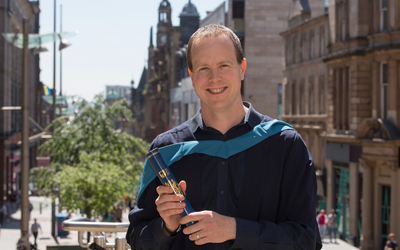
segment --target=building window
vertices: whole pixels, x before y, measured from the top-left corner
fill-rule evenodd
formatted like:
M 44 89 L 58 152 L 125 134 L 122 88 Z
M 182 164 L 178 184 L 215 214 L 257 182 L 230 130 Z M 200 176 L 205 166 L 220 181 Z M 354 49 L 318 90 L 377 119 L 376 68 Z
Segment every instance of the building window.
M 380 0 L 380 28 L 381 32 L 389 30 L 388 29 L 388 15 L 387 0 Z
M 278 85 L 278 120 L 281 120 L 282 118 L 282 85 L 280 82 Z
M 310 31 L 310 60 L 314 59 L 314 31 L 312 31 L 314 30 Z
M 245 2 L 242 0 L 234 0 L 232 4 L 232 14 L 233 28 L 234 32 L 244 32 L 245 27 L 244 26 L 244 18 Z
M 292 85 L 292 99 L 291 97 L 292 103 L 292 115 L 296 115 L 297 114 L 296 103 L 296 82 L 294 81 Z
M 301 36 L 300 47 L 300 59 L 302 63 L 304 61 L 305 53 L 305 44 L 306 46 L 305 39 L 305 35 L 304 32 Z
M 300 84 L 300 114 L 305 114 L 305 85 L 303 80 Z
M 287 38 L 285 44 L 285 65 L 289 65 L 289 50 L 290 40 L 291 39 Z
M 293 52 L 292 56 L 293 58 L 292 62 L 293 60 L 293 63 L 296 63 L 296 50 L 297 52 L 296 48 L 297 44 L 296 46 L 296 36 L 294 36 L 293 41 L 293 49 L 292 54 Z
M 381 66 L 381 118 L 383 119 L 387 119 L 388 103 L 388 64 L 386 63 L 382 63 Z
M 348 1 L 340 0 L 336 2 L 336 4 L 337 18 L 338 22 L 336 30 L 337 38 L 338 41 L 344 41 L 347 39 L 348 29 L 348 19 L 349 21 L 348 14 Z
M 319 114 L 324 114 L 325 112 L 325 106 L 324 102 L 325 96 L 325 86 L 323 77 L 320 78 L 319 87 Z
M 347 30 L 346 31 L 347 17 L 347 8 L 346 3 L 348 2 L 344 2 L 342 3 L 341 14 L 341 40 L 344 41 L 346 40 Z
M 325 42 L 325 35 L 324 28 L 322 25 L 320 33 L 320 56 L 324 56 Z
M 345 67 L 334 70 L 336 71 L 335 78 L 335 117 L 335 128 L 341 130 L 349 130 L 349 120 L 350 111 L 349 113 L 350 108 L 349 101 L 350 96 L 349 79 L 349 67 Z
M 315 106 L 314 97 L 314 83 L 313 79 L 310 79 L 309 84 L 309 114 L 314 114 L 314 104 Z
M 285 114 L 288 115 L 290 114 L 290 98 L 291 100 L 290 95 L 290 84 L 285 84 Z
M 380 245 L 382 246 L 382 250 L 385 246 L 386 240 L 390 231 L 390 220 L 391 200 L 390 202 L 391 196 L 391 187 L 386 185 L 382 185 L 381 188 L 381 240 Z

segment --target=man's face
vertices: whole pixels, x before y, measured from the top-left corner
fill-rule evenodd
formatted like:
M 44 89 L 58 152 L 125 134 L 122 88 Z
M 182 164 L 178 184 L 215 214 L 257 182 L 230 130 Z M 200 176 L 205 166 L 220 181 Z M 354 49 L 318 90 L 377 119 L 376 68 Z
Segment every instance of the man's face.
M 221 36 L 204 38 L 193 44 L 192 51 L 192 57 L 193 71 L 189 71 L 196 93 L 200 99 L 202 111 L 217 113 L 227 111 L 231 108 L 236 108 L 238 104 L 242 105 L 240 90 L 241 82 L 244 78 L 246 67 L 246 60 L 244 59 L 241 65 L 237 62 L 236 55 L 233 43 L 226 35 L 219 35 Z

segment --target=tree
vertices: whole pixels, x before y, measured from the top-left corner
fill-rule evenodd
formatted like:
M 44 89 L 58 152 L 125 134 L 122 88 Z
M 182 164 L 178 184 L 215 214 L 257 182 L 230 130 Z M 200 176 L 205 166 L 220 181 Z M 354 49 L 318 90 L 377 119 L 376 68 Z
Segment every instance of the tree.
M 111 210 L 114 203 L 123 197 L 137 193 L 140 185 L 140 178 L 144 163 L 143 159 L 149 145 L 144 141 L 126 133 L 122 133 L 116 130 L 115 122 L 126 121 L 133 125 L 132 113 L 127 107 L 126 99 L 116 101 L 113 105 L 108 105 L 103 96 L 97 95 L 93 104 L 83 101 L 78 105 L 78 111 L 75 118 L 71 120 L 61 117 L 54 120 L 47 129 L 53 127 L 54 132 L 51 138 L 40 147 L 41 153 L 47 153 L 52 159 L 50 168 L 36 168 L 31 170 L 31 175 L 35 182 L 37 187 L 41 188 L 42 193 L 54 195 L 58 192 L 63 204 L 69 209 L 82 209 L 88 217 L 99 215 Z

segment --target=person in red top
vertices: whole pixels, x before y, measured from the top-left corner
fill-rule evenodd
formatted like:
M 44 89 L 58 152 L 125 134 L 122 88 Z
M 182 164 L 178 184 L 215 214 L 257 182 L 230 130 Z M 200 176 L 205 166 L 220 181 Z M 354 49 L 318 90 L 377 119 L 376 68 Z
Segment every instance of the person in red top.
M 327 223 L 328 222 L 328 218 L 326 214 L 324 209 L 321 209 L 320 213 L 317 216 L 317 220 L 320 236 L 322 241 L 325 235 Z

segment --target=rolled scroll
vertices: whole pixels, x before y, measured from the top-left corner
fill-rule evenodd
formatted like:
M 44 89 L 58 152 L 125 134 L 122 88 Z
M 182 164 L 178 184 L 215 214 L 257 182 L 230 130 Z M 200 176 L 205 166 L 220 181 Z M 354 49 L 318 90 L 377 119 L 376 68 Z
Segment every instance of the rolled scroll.
M 154 171 L 163 185 L 171 187 L 176 195 L 181 195 L 185 198 L 183 201 L 186 205 L 182 213 L 181 214 L 181 218 L 189 214 L 195 212 L 178 185 L 177 181 L 173 175 L 157 147 L 147 153 L 147 158 Z M 188 226 L 195 224 L 196 222 L 193 221 L 186 224 Z

